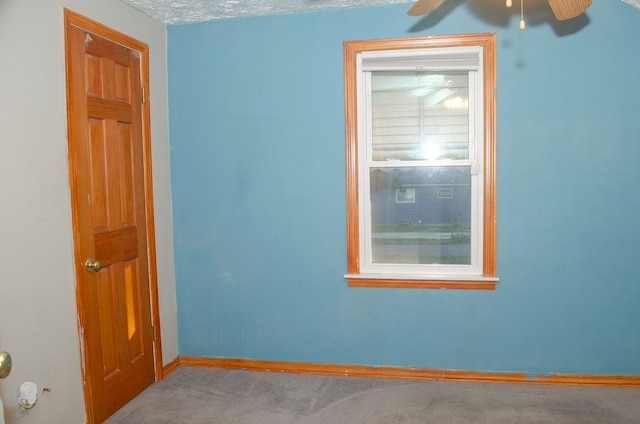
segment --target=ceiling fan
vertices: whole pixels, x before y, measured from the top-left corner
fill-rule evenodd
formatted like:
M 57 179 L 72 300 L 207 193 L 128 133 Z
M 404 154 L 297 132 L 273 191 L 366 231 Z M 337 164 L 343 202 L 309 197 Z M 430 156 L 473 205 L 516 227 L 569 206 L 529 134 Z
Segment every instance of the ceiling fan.
M 547 0 L 552 9 L 555 16 L 558 20 L 567 20 L 578 16 L 581 14 L 592 4 L 592 0 Z M 419 0 L 407 11 L 408 15 L 415 16 L 423 15 L 437 9 L 445 0 Z M 511 0 L 506 0 L 507 7 L 510 7 L 512 2 Z

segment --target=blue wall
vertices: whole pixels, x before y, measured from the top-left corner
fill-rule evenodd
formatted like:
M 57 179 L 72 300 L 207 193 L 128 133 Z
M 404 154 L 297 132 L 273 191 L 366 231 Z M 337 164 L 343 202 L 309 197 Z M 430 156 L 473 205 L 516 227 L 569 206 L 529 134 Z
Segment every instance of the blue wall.
M 242 19 L 168 27 L 171 162 L 180 355 L 471 370 L 640 375 L 640 244 L 640 103 L 640 11 L 617 0 L 597 0 L 583 17 L 560 26 L 542 11 L 531 11 L 526 31 L 518 31 L 518 10 L 494 9 L 483 15 L 460 2 L 446 2 L 450 6 L 423 19 L 406 16 L 409 4 Z M 498 141 L 497 272 L 501 279 L 496 291 L 348 288 L 342 274 L 346 272 L 344 122 L 342 40 L 464 33 L 468 32 L 496 32 L 498 51 Z

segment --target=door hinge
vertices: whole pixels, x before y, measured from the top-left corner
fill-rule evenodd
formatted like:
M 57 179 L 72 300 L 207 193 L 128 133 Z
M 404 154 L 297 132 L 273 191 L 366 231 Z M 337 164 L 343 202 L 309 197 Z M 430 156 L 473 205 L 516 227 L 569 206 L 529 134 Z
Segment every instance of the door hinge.
M 153 342 L 156 342 L 156 327 L 154 326 L 152 326 Z
M 141 88 L 141 103 L 146 103 L 145 93 L 145 89 L 143 85 Z

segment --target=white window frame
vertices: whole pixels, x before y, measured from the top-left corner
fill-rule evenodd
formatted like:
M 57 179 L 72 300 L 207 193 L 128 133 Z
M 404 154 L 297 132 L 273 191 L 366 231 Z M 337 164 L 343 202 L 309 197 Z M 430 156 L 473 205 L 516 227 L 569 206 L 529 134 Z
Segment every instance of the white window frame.
M 493 289 L 498 279 L 495 274 L 495 105 L 493 94 L 495 83 L 495 34 L 467 34 L 466 35 L 354 41 L 345 41 L 345 97 L 347 176 L 347 273 L 345 277 L 351 286 L 433 287 L 484 289 Z M 423 264 L 409 265 L 377 264 L 371 262 L 371 212 L 369 178 L 371 168 L 423 167 L 421 166 L 470 166 L 472 171 L 472 216 L 471 265 L 431 265 Z M 370 86 L 371 72 L 390 70 L 458 70 L 469 71 L 469 160 L 374 161 L 372 152 Z

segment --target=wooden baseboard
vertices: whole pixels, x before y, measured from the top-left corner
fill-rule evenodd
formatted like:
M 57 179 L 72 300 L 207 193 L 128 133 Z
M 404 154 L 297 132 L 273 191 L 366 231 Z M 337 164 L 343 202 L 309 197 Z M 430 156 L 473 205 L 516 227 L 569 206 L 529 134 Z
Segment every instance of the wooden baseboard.
M 177 369 L 181 364 L 181 357 L 179 356 L 167 364 L 163 367 L 163 378 L 167 376 Z
M 310 374 L 371 377 L 434 380 L 534 384 L 558 385 L 600 386 L 623 387 L 640 387 L 640 376 L 609 375 L 569 374 L 554 373 L 537 375 L 524 373 L 510 373 L 444 370 L 384 366 L 376 367 L 370 366 L 277 361 L 231 358 L 215 358 L 188 356 L 181 356 L 176 359 L 180 366 L 189 366 L 279 372 L 286 372 Z

